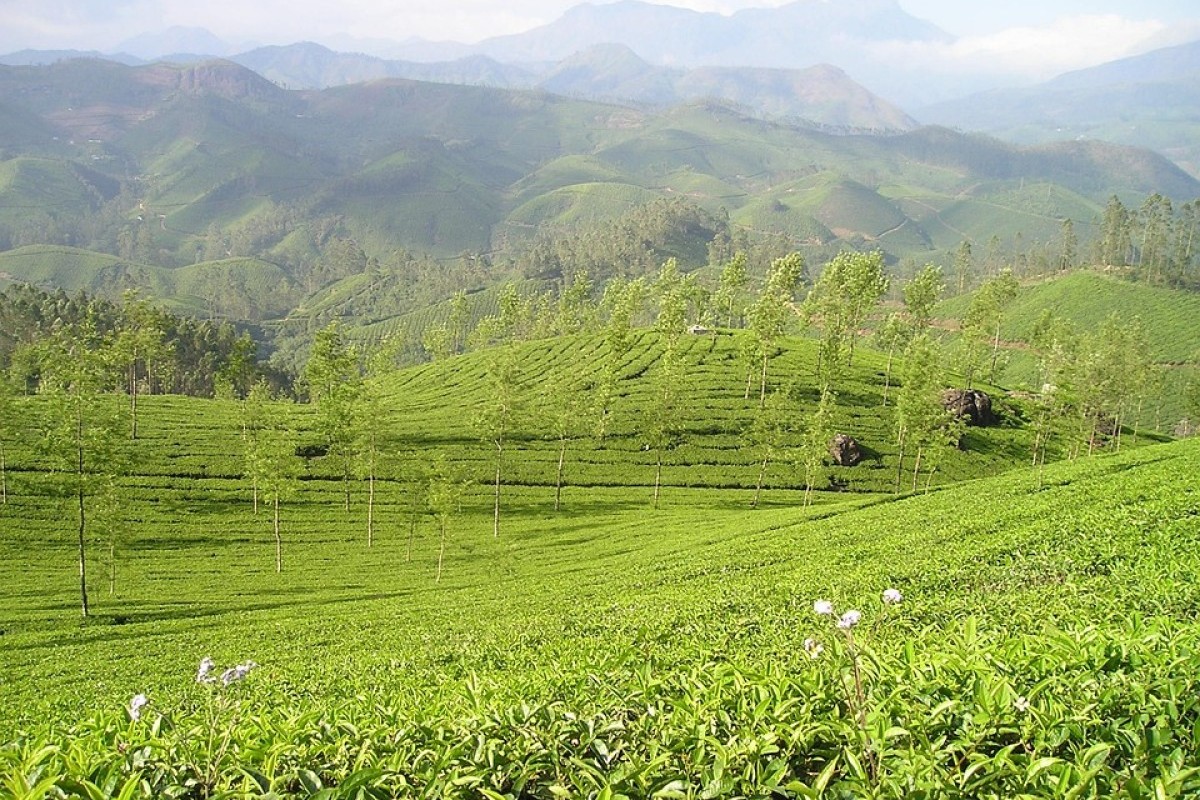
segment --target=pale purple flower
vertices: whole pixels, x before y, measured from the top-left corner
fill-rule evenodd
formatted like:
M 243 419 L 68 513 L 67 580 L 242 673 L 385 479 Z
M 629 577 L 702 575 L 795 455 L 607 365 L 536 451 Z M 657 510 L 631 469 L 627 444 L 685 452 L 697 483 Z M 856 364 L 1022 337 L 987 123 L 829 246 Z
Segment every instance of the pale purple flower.
M 244 663 L 228 669 L 221 674 L 221 681 L 223 685 L 227 686 L 232 683 L 242 680 L 254 668 L 258 666 L 254 661 L 251 660 Z
M 847 630 L 858 624 L 861 619 L 861 611 L 851 609 L 842 614 L 837 623 L 838 628 Z
M 882 594 L 882 599 L 883 603 L 892 605 L 899 604 L 903 598 L 901 592 L 894 588 L 887 588 Z
M 823 651 L 823 646 L 813 638 L 805 638 L 803 645 L 805 651 L 811 659 L 815 659 L 819 657 Z
M 824 599 L 819 599 L 813 603 L 813 611 L 820 615 L 832 615 L 834 612 L 833 604 L 829 601 Z
M 149 700 L 145 694 L 139 693 L 134 696 L 129 703 L 128 710 L 129 715 L 132 721 L 139 721 L 141 714 L 141 709 L 148 704 Z
M 205 657 L 200 663 L 196 679 L 197 682 L 204 683 L 212 683 L 216 677 L 210 674 L 216 663 L 209 657 Z

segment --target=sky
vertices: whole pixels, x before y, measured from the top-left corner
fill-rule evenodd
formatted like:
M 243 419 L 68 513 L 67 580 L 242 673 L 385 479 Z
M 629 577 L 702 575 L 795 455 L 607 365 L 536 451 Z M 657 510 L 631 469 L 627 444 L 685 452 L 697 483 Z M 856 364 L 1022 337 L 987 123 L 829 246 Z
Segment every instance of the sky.
M 416 38 L 472 42 L 495 35 L 519 32 L 554 20 L 579 0 L 255 0 L 0 0 L 0 54 L 23 49 L 74 49 L 112 51 L 134 35 L 179 26 L 207 28 L 239 50 L 259 45 L 323 39 L 330 33 L 367 40 Z M 897 45 L 897 56 L 949 65 L 989 59 L 998 66 L 1036 79 L 1169 45 L 1200 39 L 1200 2 L 1186 0 L 898 0 L 906 11 L 937 25 L 958 39 L 950 45 L 913 49 Z M 783 5 L 787 0 L 657 0 L 666 4 L 726 14 L 745 8 Z M 835 2 L 839 0 L 803 0 L 807 2 Z

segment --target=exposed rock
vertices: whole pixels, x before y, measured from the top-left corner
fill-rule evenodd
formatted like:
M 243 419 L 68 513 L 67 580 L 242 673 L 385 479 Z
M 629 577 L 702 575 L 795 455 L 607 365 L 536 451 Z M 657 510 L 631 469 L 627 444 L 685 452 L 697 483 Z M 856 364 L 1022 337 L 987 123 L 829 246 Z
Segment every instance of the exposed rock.
M 858 442 L 850 436 L 839 432 L 834 436 L 829 445 L 829 453 L 835 465 L 850 467 L 854 466 L 862 460 L 862 452 Z
M 995 424 L 996 418 L 992 410 L 992 404 L 990 396 L 985 392 L 975 389 L 946 389 L 942 395 L 942 403 L 947 410 L 959 417 L 965 419 L 967 425 L 981 427 Z
M 323 457 L 328 455 L 329 448 L 327 444 L 300 444 L 295 449 L 295 455 L 308 460 L 314 458 Z

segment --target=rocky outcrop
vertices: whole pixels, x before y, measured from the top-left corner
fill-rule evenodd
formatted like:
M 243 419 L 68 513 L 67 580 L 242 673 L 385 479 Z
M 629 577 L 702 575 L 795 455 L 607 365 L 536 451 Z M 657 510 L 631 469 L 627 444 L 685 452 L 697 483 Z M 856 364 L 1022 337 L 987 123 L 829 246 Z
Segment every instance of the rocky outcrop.
M 839 433 L 834 436 L 829 445 L 828 451 L 833 462 L 839 466 L 852 467 L 859 463 L 863 457 L 860 445 L 855 439 L 846 434 Z
M 942 402 L 945 409 L 965 420 L 967 425 L 972 426 L 982 427 L 994 424 L 996 420 L 990 396 L 985 392 L 975 389 L 946 389 L 942 395 Z

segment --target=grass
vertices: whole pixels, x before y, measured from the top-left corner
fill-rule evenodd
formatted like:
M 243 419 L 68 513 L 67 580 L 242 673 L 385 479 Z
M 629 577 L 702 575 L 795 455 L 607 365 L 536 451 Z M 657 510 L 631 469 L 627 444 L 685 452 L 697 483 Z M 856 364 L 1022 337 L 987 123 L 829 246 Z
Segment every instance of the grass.
M 1200 449 L 1188 442 L 1051 468 L 1044 489 L 1025 471 L 915 497 L 801 508 L 787 501 L 750 513 L 737 490 L 676 490 L 670 506 L 655 514 L 625 489 L 579 491 L 562 515 L 517 489 L 509 528 L 493 539 L 485 500 L 475 497 L 455 516 L 446 576 L 433 581 L 434 531 L 422 522 L 409 561 L 407 531 L 392 508 L 374 549 L 362 542 L 360 499 L 349 516 L 333 501 L 337 487 L 311 481 L 285 512 L 285 569 L 274 574 L 267 519 L 251 515 L 245 486 L 224 478 L 148 481 L 130 494 L 131 527 L 116 595 L 96 597 L 97 617 L 82 627 L 77 620 L 71 547 L 53 506 L 37 496 L 15 496 L 2 513 L 21 525 L 3 536 L 3 725 L 16 744 L 0 750 L 0 775 L 14 781 L 27 761 L 49 776 L 135 776 L 160 790 L 216 757 L 202 748 L 206 724 L 229 730 L 236 746 L 218 760 L 218 785 L 242 792 L 304 793 L 306 780 L 350 790 L 367 767 L 379 791 L 522 794 L 551 796 L 551 785 L 590 795 L 606 786 L 645 797 L 674 783 L 684 796 L 698 796 L 711 781 L 729 779 L 729 792 L 788 785 L 797 797 L 824 777 L 833 794 L 869 786 L 847 757 L 863 751 L 841 685 L 844 654 L 809 607 L 816 596 L 864 609 L 871 721 L 904 729 L 878 737 L 882 796 L 903 796 L 904 780 L 949 788 L 934 776 L 973 785 L 952 763 L 920 775 L 940 758 L 985 759 L 997 793 L 1048 794 L 1055 780 L 1028 775 L 1039 758 L 1062 781 L 1081 781 L 1063 767 L 1138 718 L 1118 715 L 1115 703 L 1129 703 L 1190 725 L 1195 705 L 1160 706 L 1169 692 L 1185 691 L 1196 652 L 1197 568 L 1190 517 L 1200 511 L 1186 478 L 1200 463 Z M 1197 756 L 1177 727 L 1153 748 L 1107 758 L 1106 771 L 1082 781 L 1099 794 L 1130 777 L 1175 779 Z M 213 706 L 192 676 L 204 655 L 225 666 L 251 658 L 263 666 L 221 695 L 225 716 L 206 723 Z M 899 587 L 907 600 L 892 617 L 882 617 L 871 603 L 883 586 Z M 152 698 L 144 722 L 124 722 L 124 704 L 138 691 Z M 829 658 L 812 663 L 800 645 L 810 635 L 825 641 Z M 1029 749 L 997 758 L 1008 735 Z M 1012 708 L 1020 696 L 1036 709 L 1024 721 Z M 1128 728 L 1146 744 L 1156 728 Z
M 399 371 L 389 383 L 386 411 L 375 419 L 388 455 L 377 490 L 375 545 L 366 547 L 364 484 L 356 480 L 347 512 L 336 466 L 313 459 L 283 507 L 283 571 L 275 573 L 270 514 L 252 511 L 250 486 L 242 477 L 237 403 L 176 397 L 143 396 L 134 472 L 123 480 L 115 593 L 107 594 L 105 539 L 91 541 L 93 617 L 80 624 L 71 514 L 39 467 L 30 429 L 8 449 L 8 502 L 0 506 L 0 743 L 0 784 L 11 794 L 93 794 L 334 796 L 602 797 L 796 796 L 1048 796 L 1058 787 L 1104 797 L 1130 785 L 1179 797 L 1198 787 L 1188 771 L 1200 756 L 1188 733 L 1200 715 L 1194 700 L 1200 641 L 1195 475 L 1200 446 L 1184 441 L 1047 467 L 1042 477 L 1019 467 L 1020 428 L 983 431 L 931 494 L 891 495 L 868 475 L 804 508 L 796 477 L 777 474 L 759 510 L 749 510 L 753 471 L 735 432 L 757 405 L 742 398 L 742 373 L 729 368 L 737 336 L 686 339 L 687 444 L 672 457 L 661 509 L 650 510 L 651 465 L 638 439 L 659 342 L 645 333 L 622 362 L 617 424 L 605 448 L 573 448 L 562 511 L 552 509 L 552 445 L 528 416 L 515 435 L 500 534 L 493 537 L 489 486 L 472 484 L 450 521 L 444 572 L 437 580 L 438 528 L 426 515 L 411 516 L 412 484 L 436 452 L 447 453 L 468 478 L 487 479 L 489 453 L 469 429 L 469 414 L 486 396 L 482 353 Z M 524 345 L 520 353 L 528 397 L 545 393 L 535 376 L 603 359 L 603 343 L 584 337 Z M 872 389 L 877 362 L 863 351 L 841 396 L 868 443 L 887 429 Z M 772 362 L 776 382 L 801 378 L 812 368 L 812 343 L 793 339 Z M 817 597 L 865 612 L 853 646 L 811 608 Z M 245 680 L 222 688 L 195 683 L 196 666 L 206 656 L 222 668 L 251 659 L 260 664 Z M 278 406 L 307 442 L 311 408 Z M 901 606 L 882 608 L 878 593 L 891 586 L 904 593 Z M 139 692 L 151 699 L 138 721 L 124 707 Z M 862 695 L 848 687 L 854 662 L 864 671 Z M 823 643 L 823 657 L 809 659 L 805 638 Z M 27 420 L 38 407 L 34 399 L 20 401 Z

